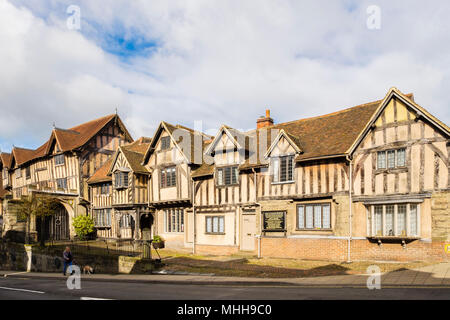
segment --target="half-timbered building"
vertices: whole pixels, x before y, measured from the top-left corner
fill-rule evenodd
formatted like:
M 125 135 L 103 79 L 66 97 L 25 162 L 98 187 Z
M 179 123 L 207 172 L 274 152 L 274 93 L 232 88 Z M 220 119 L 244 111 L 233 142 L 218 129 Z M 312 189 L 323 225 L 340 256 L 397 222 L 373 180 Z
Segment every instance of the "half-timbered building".
M 196 225 L 194 246 L 198 252 L 234 252 L 238 250 L 250 250 L 262 256 L 344 260 L 363 259 L 402 260 L 449 259 L 445 245 L 450 239 L 450 199 L 449 128 L 416 103 L 412 94 L 405 95 L 393 87 L 383 99 L 322 116 L 275 124 L 269 114 L 257 120 L 257 130 L 242 133 L 224 125 L 205 152 L 205 157 L 213 157 L 212 164 L 204 164 L 193 172 L 194 186 L 194 206 Z
M 153 216 L 148 205 L 148 197 L 149 171 L 142 165 L 143 157 L 149 146 L 151 138 L 142 137 L 132 143 L 128 144 L 119 147 L 115 154 L 88 180 L 91 188 L 91 210 L 99 238 L 120 239 L 128 239 L 132 240 L 139 239 L 150 239 L 153 235 Z
M 153 232 L 162 236 L 168 247 L 175 247 L 179 248 L 192 247 L 194 241 L 193 237 L 194 231 L 194 219 L 192 207 L 193 184 L 191 176 L 192 170 L 196 169 L 202 162 L 202 147 L 205 141 L 212 138 L 202 133 L 179 125 L 172 125 L 165 122 L 161 122 L 154 135 L 151 143 L 144 157 L 142 164 L 149 170 L 151 177 L 149 185 L 149 207 L 153 211 L 155 228 Z M 196 144 L 200 145 L 200 152 L 194 148 Z
M 53 128 L 49 140 L 37 149 L 33 150 L 14 147 L 8 161 L 2 159 L 3 173 L 2 180 L 6 189 L 11 195 L 10 200 L 4 201 L 5 215 L 9 218 L 5 220 L 3 233 L 16 228 L 25 229 L 25 222 L 18 220 L 14 204 L 23 197 L 33 193 L 48 195 L 59 200 L 60 207 L 55 214 L 45 220 L 45 234 L 39 235 L 46 238 L 61 239 L 68 239 L 75 235 L 72 225 L 72 220 L 76 215 L 88 215 L 90 200 L 87 179 L 109 158 L 120 145 L 133 141 L 131 137 L 118 115 L 114 114 L 85 123 L 69 129 Z M 30 228 L 32 236 L 37 237 L 36 219 L 32 219 Z

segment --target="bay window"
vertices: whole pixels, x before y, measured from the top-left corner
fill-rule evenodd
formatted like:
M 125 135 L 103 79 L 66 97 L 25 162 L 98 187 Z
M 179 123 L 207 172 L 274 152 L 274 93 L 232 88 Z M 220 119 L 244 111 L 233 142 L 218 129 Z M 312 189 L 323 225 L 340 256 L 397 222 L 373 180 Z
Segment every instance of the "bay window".
M 386 204 L 372 205 L 368 207 L 368 216 L 369 236 L 376 237 L 415 237 L 419 236 L 419 205 L 416 203 L 403 203 L 401 204 Z
M 114 175 L 115 181 L 114 185 L 116 189 L 123 188 L 127 188 L 128 186 L 128 172 L 123 172 L 119 171 L 121 172 L 115 172 Z

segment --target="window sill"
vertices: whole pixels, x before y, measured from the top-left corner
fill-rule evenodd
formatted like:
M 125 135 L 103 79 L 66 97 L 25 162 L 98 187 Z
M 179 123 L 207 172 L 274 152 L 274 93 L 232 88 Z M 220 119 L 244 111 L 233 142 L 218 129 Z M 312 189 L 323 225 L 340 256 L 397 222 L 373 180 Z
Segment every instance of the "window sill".
M 205 232 L 206 235 L 224 235 L 227 233 L 219 233 L 209 232 Z
M 55 164 L 55 167 L 60 167 L 65 165 L 65 163 L 61 164 Z
M 278 185 L 287 184 L 291 184 L 295 183 L 295 180 L 291 180 L 289 181 L 275 182 L 271 182 L 272 185 Z
M 388 168 L 382 169 L 377 169 L 375 170 L 375 174 L 386 173 L 390 173 L 407 172 L 408 170 L 409 169 L 405 166 L 405 167 Z
M 316 228 L 310 229 L 304 228 L 302 229 L 295 229 L 295 231 L 303 232 L 304 231 L 322 232 L 331 232 L 334 230 L 331 228 Z

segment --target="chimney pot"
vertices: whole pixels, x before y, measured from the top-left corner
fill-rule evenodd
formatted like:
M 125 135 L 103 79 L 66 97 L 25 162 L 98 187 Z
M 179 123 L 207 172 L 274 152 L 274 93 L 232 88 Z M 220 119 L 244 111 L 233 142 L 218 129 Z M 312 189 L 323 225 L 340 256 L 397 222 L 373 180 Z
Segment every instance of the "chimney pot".
M 262 116 L 257 119 L 257 129 L 264 128 L 262 127 L 267 127 L 273 125 L 274 123 L 273 119 L 270 116 L 270 109 L 266 109 L 266 113 L 264 118 L 264 116 Z

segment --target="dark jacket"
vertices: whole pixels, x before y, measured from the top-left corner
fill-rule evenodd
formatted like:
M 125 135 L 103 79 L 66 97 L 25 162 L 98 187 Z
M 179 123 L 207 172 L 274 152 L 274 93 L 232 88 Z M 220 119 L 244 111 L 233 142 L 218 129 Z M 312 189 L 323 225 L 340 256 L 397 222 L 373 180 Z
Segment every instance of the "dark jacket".
M 72 262 L 73 258 L 73 257 L 70 251 L 69 252 L 65 251 L 63 253 L 63 257 L 65 262 Z

